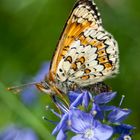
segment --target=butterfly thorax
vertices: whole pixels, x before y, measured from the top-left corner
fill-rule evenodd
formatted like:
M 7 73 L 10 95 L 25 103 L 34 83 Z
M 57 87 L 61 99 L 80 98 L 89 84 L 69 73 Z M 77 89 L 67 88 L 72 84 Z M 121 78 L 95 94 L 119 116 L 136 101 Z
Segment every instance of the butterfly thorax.
M 47 88 L 51 90 L 51 94 L 58 94 L 58 92 L 60 92 L 64 94 L 65 94 L 69 93 L 67 92 L 71 90 L 76 90 L 78 87 L 78 85 L 72 81 L 68 80 L 70 79 L 68 78 L 64 81 L 60 81 L 60 80 L 53 78 L 56 76 L 53 74 L 54 73 L 50 71 L 48 75 L 45 77 L 44 81 L 47 85 L 47 87 L 44 86 L 44 88 Z
M 98 82 L 92 85 L 87 86 L 83 87 L 80 87 L 80 85 L 78 85 L 75 83 L 71 81 L 70 82 L 68 78 L 66 81 L 62 82 L 59 81 L 55 82 L 48 79 L 48 78 L 47 76 L 45 80 L 47 80 L 42 82 L 41 83 L 42 87 L 43 85 L 43 90 L 41 90 L 47 93 L 47 94 L 50 93 L 50 95 L 57 95 L 64 94 L 68 94 L 69 91 L 75 91 L 79 89 L 80 90 L 86 90 L 88 89 L 91 93 L 98 94 L 102 92 L 107 92 L 112 91 L 110 87 L 104 83 L 102 82 Z

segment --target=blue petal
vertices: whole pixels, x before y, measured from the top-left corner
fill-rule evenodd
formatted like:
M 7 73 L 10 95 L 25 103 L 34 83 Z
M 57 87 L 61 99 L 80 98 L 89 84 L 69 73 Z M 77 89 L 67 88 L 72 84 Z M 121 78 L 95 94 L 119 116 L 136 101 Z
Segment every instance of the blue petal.
M 100 93 L 100 94 L 94 97 L 95 103 L 100 104 L 108 103 L 109 102 L 116 96 L 116 92 L 103 92 L 105 93 Z
M 76 107 L 82 104 L 83 96 L 85 94 L 79 94 L 79 95 L 75 100 L 70 106 L 70 108 Z
M 95 137 L 99 140 L 107 140 L 112 136 L 113 132 L 113 131 L 112 127 L 105 125 L 102 124 L 98 121 L 94 121 L 94 126 L 93 131 L 94 129 Z
M 76 99 L 79 95 L 79 93 L 73 91 L 69 91 L 68 95 L 69 101 L 70 99 L 70 104 L 76 100 Z
M 126 119 L 131 112 L 131 110 L 129 109 L 123 109 L 117 108 L 113 110 L 108 116 L 109 121 L 113 123 L 119 123 Z
M 54 135 L 59 131 L 61 131 L 59 130 L 63 127 L 64 130 L 67 126 L 68 114 L 64 114 L 61 120 L 55 128 L 52 133 Z
M 67 138 L 67 136 L 62 129 L 61 129 L 58 134 L 56 138 L 56 140 L 66 140 Z
M 113 106 L 102 105 L 101 107 L 100 105 L 100 109 L 103 111 L 111 111 L 115 109 L 117 107 Z
M 93 123 L 93 117 L 92 115 L 81 111 L 77 109 L 74 109 L 70 111 L 70 114 L 69 119 L 71 123 L 71 127 L 70 127 L 73 132 L 78 133 L 83 133 L 87 128 L 91 128 Z
M 82 138 L 83 136 L 79 134 L 80 135 L 77 135 L 71 138 L 71 140 L 84 140 L 86 139 Z
M 87 108 L 91 99 L 91 96 L 89 92 L 86 91 L 82 94 L 85 94 L 83 96 L 83 100 L 82 105 L 86 108 Z
M 114 133 L 122 134 L 125 135 L 123 134 L 127 135 L 130 135 L 131 134 L 131 130 L 135 129 L 136 128 L 132 126 L 127 124 L 120 124 L 122 125 L 118 125 L 114 127 Z
M 90 93 L 86 91 L 82 91 L 81 94 L 78 90 L 78 92 L 69 92 L 70 95 L 69 96 L 70 100 L 73 101 L 70 106 L 70 108 L 80 106 L 78 105 L 83 105 L 86 109 L 88 106 L 91 98 L 92 98 Z
M 92 113 L 95 119 L 99 119 L 103 120 L 104 117 L 102 112 L 100 108 L 97 104 L 93 103 L 91 111 L 91 115 Z
M 83 137 L 83 135 L 79 134 L 77 135 L 71 138 L 73 139 L 70 140 L 98 140 L 94 137 L 89 139 Z

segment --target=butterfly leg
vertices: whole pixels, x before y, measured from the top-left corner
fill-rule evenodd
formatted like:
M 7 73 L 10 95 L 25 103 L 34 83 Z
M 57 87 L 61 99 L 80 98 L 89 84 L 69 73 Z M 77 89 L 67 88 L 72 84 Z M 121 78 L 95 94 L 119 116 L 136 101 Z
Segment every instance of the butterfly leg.
M 112 88 L 108 85 L 103 82 L 98 82 L 98 83 L 91 85 L 85 88 L 84 89 L 88 90 L 92 93 L 96 95 L 97 94 L 99 94 L 103 92 L 111 92 L 112 90 Z

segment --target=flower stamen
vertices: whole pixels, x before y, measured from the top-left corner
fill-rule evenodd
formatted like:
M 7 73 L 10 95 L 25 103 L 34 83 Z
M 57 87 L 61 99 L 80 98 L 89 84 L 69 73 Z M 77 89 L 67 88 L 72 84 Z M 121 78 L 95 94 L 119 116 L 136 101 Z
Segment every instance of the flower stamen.
M 94 133 L 93 129 L 87 129 L 85 133 L 84 134 L 84 138 L 89 139 L 93 138 L 94 137 Z

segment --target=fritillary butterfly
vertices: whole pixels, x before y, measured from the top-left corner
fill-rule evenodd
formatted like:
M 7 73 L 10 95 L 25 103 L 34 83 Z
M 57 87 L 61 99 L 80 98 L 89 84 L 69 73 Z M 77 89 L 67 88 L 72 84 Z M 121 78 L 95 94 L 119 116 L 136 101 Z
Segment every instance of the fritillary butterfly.
M 76 2 L 76 3 L 71 13 L 69 18 L 66 23 L 62 34 L 59 41 L 51 63 L 49 74 L 45 76 L 44 82 L 42 82 L 35 85 L 42 91 L 48 93 L 49 91 L 52 95 L 62 93 L 66 93 L 70 90 L 74 90 L 78 88 L 82 88 L 101 82 L 105 79 L 110 77 L 117 73 L 119 68 L 118 47 L 117 43 L 111 34 L 106 31 L 103 27 L 101 18 L 95 3 L 91 0 L 80 0 Z

